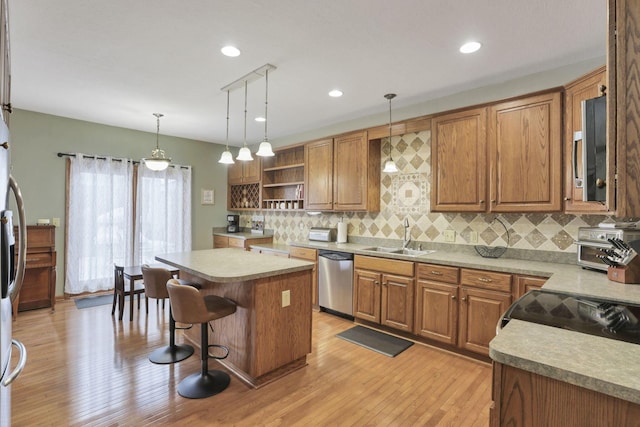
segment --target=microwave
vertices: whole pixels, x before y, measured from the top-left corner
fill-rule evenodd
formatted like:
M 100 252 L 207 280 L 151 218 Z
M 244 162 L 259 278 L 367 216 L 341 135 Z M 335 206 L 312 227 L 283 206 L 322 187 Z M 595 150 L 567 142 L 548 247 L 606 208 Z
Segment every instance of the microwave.
M 594 227 L 580 227 L 578 230 L 578 238 L 576 242 L 577 248 L 577 264 L 586 268 L 607 272 L 608 266 L 604 263 L 596 255 L 603 255 L 602 249 L 614 249 L 613 245 L 607 239 L 619 239 L 625 242 L 640 240 L 640 230 L 627 223 L 626 228 Z
M 607 158 L 606 149 L 606 96 L 581 101 L 582 115 L 582 130 L 574 133 L 573 142 L 572 158 L 574 182 L 575 188 L 582 189 L 583 201 L 595 201 L 606 202 L 606 196 Z

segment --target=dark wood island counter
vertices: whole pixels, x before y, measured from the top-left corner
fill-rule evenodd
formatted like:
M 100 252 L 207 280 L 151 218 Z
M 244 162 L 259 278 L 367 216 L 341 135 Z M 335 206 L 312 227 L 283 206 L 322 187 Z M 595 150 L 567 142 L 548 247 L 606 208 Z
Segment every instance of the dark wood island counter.
M 237 305 L 236 313 L 213 322 L 214 332 L 209 332 L 210 343 L 222 344 L 229 348 L 229 357 L 220 362 L 245 382 L 256 388 L 306 365 L 306 355 L 311 352 L 312 263 L 304 261 L 279 257 L 269 257 L 233 249 L 211 249 L 205 250 L 157 255 L 156 260 L 178 268 L 180 278 L 200 284 L 204 295 L 217 295 L 232 299 Z M 199 327 L 185 331 L 185 335 L 194 345 L 199 346 Z

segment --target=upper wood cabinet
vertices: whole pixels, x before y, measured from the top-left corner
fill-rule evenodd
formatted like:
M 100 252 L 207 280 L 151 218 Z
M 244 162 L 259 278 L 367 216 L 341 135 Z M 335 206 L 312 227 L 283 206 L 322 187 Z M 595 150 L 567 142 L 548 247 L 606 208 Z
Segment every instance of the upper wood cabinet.
M 608 72 L 607 106 L 608 122 L 617 124 L 607 127 L 608 148 L 615 147 L 615 150 L 608 150 L 609 181 L 616 177 L 616 187 L 607 185 L 607 200 L 612 200 L 615 193 L 616 216 L 624 218 L 640 217 L 640 110 L 638 106 L 640 102 L 640 72 L 638 66 L 638 58 L 640 58 L 640 0 L 609 0 L 608 21 L 608 56 L 607 60 Z
M 476 212 L 548 212 L 561 210 L 562 167 L 561 158 L 561 92 L 557 91 L 524 97 L 480 108 L 475 108 L 437 116 L 432 121 L 432 174 L 433 180 L 431 202 L 433 211 Z
M 486 175 L 487 135 L 486 130 L 487 108 L 477 108 L 434 117 L 432 121 L 432 176 L 431 205 L 433 211 L 459 211 L 482 212 L 486 211 Z
M 565 185 L 564 194 L 564 211 L 571 213 L 580 213 L 603 212 L 608 210 L 605 204 L 598 202 L 583 202 L 583 187 L 576 187 L 575 182 L 576 171 L 574 166 L 577 170 L 577 176 L 584 177 L 581 161 L 574 164 L 574 158 L 580 159 L 582 155 L 582 144 L 577 144 L 574 148 L 574 133 L 582 130 L 582 112 L 581 101 L 601 96 L 600 87 L 607 84 L 606 66 L 603 66 L 570 83 L 565 86 L 564 117 L 564 181 Z
M 305 205 L 308 210 L 333 210 L 333 139 L 325 139 L 305 144 L 305 176 L 306 198 Z
M 260 181 L 261 171 L 261 158 L 256 156 L 253 161 L 240 161 L 236 160 L 234 164 L 229 165 L 228 170 L 228 184 L 240 184 L 255 183 Z
M 378 211 L 380 204 L 379 196 L 380 192 L 380 140 L 368 140 L 366 131 L 339 136 L 335 138 L 313 142 L 305 145 L 305 172 L 306 210 L 363 211 Z
M 560 211 L 562 207 L 562 165 L 561 92 L 557 91 L 544 94 L 522 98 L 493 105 L 489 109 L 489 130 L 488 137 L 489 147 L 490 187 L 489 212 L 539 212 Z

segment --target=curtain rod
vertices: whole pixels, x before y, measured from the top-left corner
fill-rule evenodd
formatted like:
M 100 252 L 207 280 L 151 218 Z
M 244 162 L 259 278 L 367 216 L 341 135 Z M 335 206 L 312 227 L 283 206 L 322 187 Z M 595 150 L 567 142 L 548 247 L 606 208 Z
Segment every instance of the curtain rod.
M 99 160 L 106 160 L 107 158 L 103 156 L 93 155 L 89 155 L 83 154 L 83 157 L 88 158 L 93 158 Z M 57 155 L 59 157 L 76 157 L 76 153 L 68 153 L 58 152 Z M 189 167 L 187 166 L 175 165 L 171 165 L 174 167 L 178 167 L 182 169 L 189 169 Z M 123 159 L 115 158 L 110 159 L 113 161 L 121 162 L 122 160 Z M 135 164 L 139 164 L 142 162 L 138 161 L 131 160 L 131 161 L 135 166 Z

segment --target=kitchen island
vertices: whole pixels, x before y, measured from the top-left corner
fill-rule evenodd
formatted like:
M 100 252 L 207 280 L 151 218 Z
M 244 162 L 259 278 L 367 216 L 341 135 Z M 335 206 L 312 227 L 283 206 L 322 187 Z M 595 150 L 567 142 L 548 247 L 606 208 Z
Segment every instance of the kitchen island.
M 306 365 L 306 355 L 311 352 L 311 290 L 313 262 L 277 257 L 268 257 L 236 249 L 210 249 L 204 250 L 156 255 L 156 260 L 178 268 L 180 278 L 200 284 L 202 295 L 216 295 L 232 299 L 238 306 L 235 314 L 213 321 L 214 332 L 209 331 L 209 343 L 220 344 L 229 347 L 229 357 L 219 362 L 252 387 L 259 387 Z M 200 332 L 198 326 L 184 332 L 187 339 L 198 347 Z

